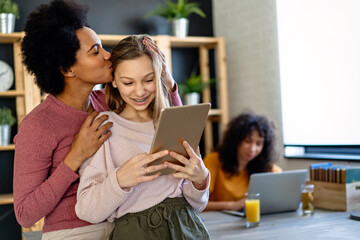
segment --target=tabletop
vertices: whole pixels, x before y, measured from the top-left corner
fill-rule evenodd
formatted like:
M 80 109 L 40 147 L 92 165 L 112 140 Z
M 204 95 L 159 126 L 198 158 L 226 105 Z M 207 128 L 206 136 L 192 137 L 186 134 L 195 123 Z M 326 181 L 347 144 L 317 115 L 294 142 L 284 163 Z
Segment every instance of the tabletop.
M 246 228 L 246 221 L 245 217 L 234 216 L 226 213 L 212 211 L 200 213 L 200 217 L 203 219 L 212 240 L 228 240 L 237 239 L 245 240 L 249 239 L 254 240 L 270 239 L 283 240 L 298 240 L 302 239 L 311 240 L 356 240 L 360 239 L 360 221 L 349 219 L 350 213 L 346 212 L 329 211 L 316 209 L 314 215 L 310 216 L 303 216 L 301 211 L 265 215 L 261 215 L 260 226 L 252 228 Z M 23 234 L 25 240 L 37 240 L 41 239 L 41 232 L 29 232 Z
M 335 240 L 360 239 L 360 221 L 350 219 L 350 212 L 344 212 L 328 211 L 316 209 L 314 215 L 310 216 L 303 216 L 301 211 L 264 215 L 261 215 L 260 226 L 252 228 L 246 228 L 246 218 L 237 216 L 230 215 L 226 213 L 212 211 L 199 213 L 210 233 L 211 239 L 216 240 L 241 239 L 251 239 L 255 240 L 268 239 L 287 239 L 294 240 L 299 239 L 318 240 Z

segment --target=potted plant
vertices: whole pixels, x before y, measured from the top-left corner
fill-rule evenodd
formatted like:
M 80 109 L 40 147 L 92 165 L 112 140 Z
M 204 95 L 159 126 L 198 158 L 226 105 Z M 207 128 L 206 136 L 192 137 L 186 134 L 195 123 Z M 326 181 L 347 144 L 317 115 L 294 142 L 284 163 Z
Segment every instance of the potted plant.
M 196 104 L 200 103 L 200 100 L 201 94 L 205 87 L 206 87 L 215 82 L 215 79 L 210 79 L 210 81 L 208 82 L 203 82 L 202 80 L 202 76 L 197 74 L 194 71 L 190 76 L 189 78 L 185 79 L 184 83 L 180 83 L 178 84 L 179 92 L 180 96 L 182 96 L 184 104 L 188 105 L 191 104 Z
M 189 21 L 188 19 L 191 14 L 196 14 L 204 18 L 206 17 L 205 13 L 199 8 L 199 3 L 193 2 L 188 3 L 188 0 L 177 0 L 177 3 L 172 2 L 169 0 L 164 0 L 164 4 L 158 6 L 156 10 L 150 12 L 144 17 L 150 17 L 148 16 L 156 15 L 167 19 L 171 24 L 172 32 L 174 36 L 181 37 L 186 37 L 188 34 L 188 27 Z
M 3 33 L 10 33 L 14 32 L 15 24 L 15 18 L 18 19 L 20 17 L 18 4 L 13 2 L 10 0 L 0 0 L 0 32 Z
M 6 146 L 10 144 L 10 142 L 11 126 L 13 126 L 15 124 L 16 120 L 14 116 L 12 114 L 11 109 L 10 109 L 6 107 L 2 107 L 1 109 L 0 107 L 0 146 Z

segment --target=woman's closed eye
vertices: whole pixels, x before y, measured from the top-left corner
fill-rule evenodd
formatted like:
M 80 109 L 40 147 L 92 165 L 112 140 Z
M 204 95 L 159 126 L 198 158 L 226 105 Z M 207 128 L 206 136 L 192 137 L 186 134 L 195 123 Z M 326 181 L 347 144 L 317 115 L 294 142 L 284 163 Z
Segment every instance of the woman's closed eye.
M 244 138 L 244 140 L 243 141 L 247 143 L 251 143 L 251 139 L 249 138 Z
M 94 45 L 93 49 L 92 47 L 92 55 L 98 55 L 100 51 L 99 48 L 100 48 L 99 45 L 95 44 L 97 45 Z

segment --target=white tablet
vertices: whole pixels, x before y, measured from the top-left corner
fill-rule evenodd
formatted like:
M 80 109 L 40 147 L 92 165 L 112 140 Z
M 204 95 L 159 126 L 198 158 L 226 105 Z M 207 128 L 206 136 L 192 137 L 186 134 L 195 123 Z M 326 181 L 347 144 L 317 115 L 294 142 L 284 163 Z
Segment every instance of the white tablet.
M 200 141 L 206 122 L 211 105 L 210 103 L 200 103 L 202 104 L 179 106 L 162 109 L 159 118 L 152 144 L 150 153 L 154 153 L 163 150 L 168 150 L 173 151 L 185 156 L 189 156 L 182 144 L 182 140 L 186 140 L 192 148 L 196 151 Z M 180 164 L 177 160 L 169 156 L 164 157 L 156 160 L 148 165 L 148 166 L 161 164 L 165 161 Z M 172 173 L 175 171 L 168 168 L 160 171 L 162 175 Z

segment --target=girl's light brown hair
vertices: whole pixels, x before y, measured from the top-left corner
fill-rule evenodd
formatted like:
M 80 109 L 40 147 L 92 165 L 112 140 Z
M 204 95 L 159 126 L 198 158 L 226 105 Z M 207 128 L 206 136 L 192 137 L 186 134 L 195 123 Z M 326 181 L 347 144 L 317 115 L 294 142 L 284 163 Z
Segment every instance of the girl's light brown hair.
M 133 35 L 123 39 L 112 49 L 110 58 L 114 72 L 119 63 L 123 61 L 135 59 L 143 56 L 147 56 L 151 59 L 154 72 L 154 80 L 156 84 L 156 95 L 153 101 L 149 104 L 150 112 L 150 116 L 154 121 L 155 124 L 158 119 L 161 108 L 162 109 L 170 106 L 169 99 L 169 89 L 161 77 L 162 67 L 162 62 L 159 55 L 152 50 L 147 48 L 143 43 L 144 38 L 148 38 L 148 41 L 152 41 L 148 36 L 144 35 Z M 118 89 L 113 87 L 111 83 L 107 83 L 105 87 L 106 100 L 109 110 L 116 112 L 118 114 L 122 112 L 125 108 L 126 104 L 119 93 Z

